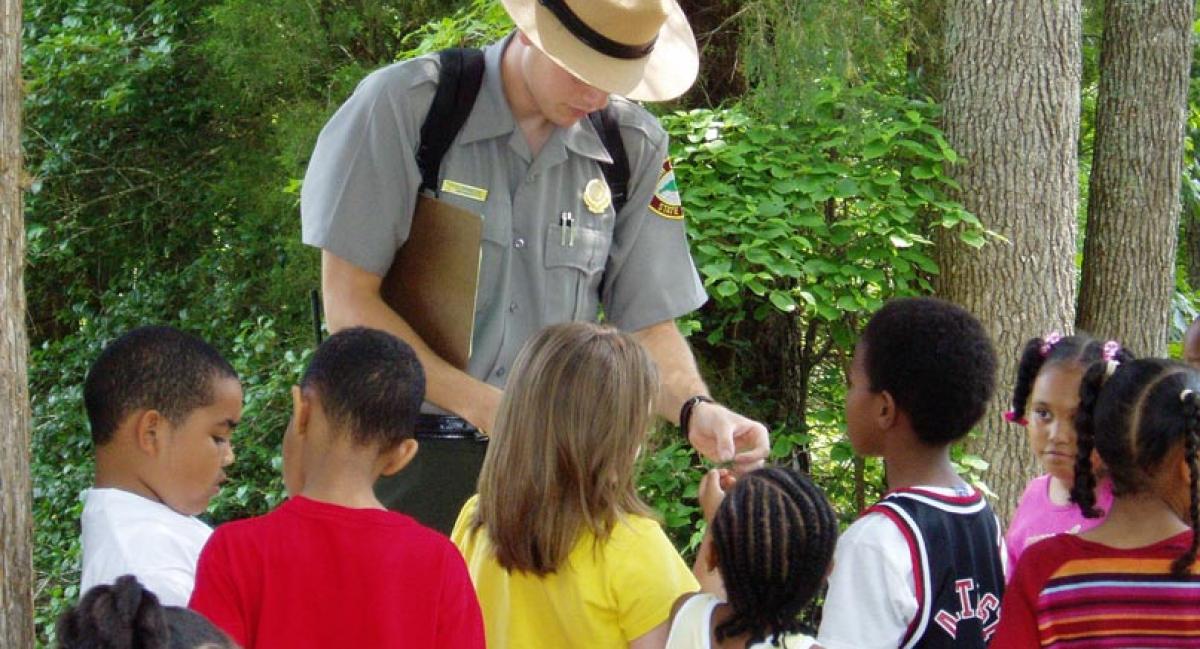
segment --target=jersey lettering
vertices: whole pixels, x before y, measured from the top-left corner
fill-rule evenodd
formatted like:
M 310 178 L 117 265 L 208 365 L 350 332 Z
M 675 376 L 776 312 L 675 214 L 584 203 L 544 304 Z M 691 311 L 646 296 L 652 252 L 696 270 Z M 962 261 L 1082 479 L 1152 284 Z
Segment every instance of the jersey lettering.
M 989 639 L 994 632 L 999 619 L 993 619 L 993 613 L 998 612 L 1000 600 L 992 593 L 984 593 L 973 601 L 971 596 L 977 585 L 972 577 L 955 581 L 955 590 L 958 594 L 959 610 L 954 613 L 941 608 L 934 616 L 934 621 L 952 638 L 957 638 L 958 623 L 968 620 L 979 620 L 983 625 L 983 635 L 985 640 Z

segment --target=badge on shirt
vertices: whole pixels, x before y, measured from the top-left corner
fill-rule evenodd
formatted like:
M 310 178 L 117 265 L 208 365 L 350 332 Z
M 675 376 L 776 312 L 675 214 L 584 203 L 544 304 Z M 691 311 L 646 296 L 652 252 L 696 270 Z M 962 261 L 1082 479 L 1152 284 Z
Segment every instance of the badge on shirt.
M 611 191 L 607 183 L 603 180 L 599 178 L 594 178 L 587 183 L 583 192 L 583 200 L 588 210 L 595 214 L 602 214 L 612 203 L 612 198 Z
M 674 220 L 680 220 L 684 218 L 684 212 L 673 169 L 669 158 L 664 160 L 663 167 L 657 182 L 655 192 L 649 206 L 650 210 L 661 217 Z
M 442 181 L 441 190 L 442 192 L 469 198 L 481 202 L 487 201 L 488 190 L 446 179 Z

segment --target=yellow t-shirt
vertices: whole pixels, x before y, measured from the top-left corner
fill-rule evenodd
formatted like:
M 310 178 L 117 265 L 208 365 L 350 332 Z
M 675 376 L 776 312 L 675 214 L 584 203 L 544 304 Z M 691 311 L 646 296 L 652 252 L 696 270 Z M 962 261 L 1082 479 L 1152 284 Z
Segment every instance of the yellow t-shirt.
M 450 538 L 464 555 L 483 613 L 489 649 L 526 649 L 584 647 L 594 648 L 623 647 L 668 619 L 673 603 L 680 595 L 700 589 L 698 583 L 656 521 L 642 516 L 630 516 L 618 522 L 606 542 L 596 547 L 592 533 L 585 533 L 556 573 L 540 578 L 527 573 L 507 572 L 495 560 L 493 547 L 483 527 L 473 534 L 469 530 L 479 496 L 474 496 L 463 506 Z

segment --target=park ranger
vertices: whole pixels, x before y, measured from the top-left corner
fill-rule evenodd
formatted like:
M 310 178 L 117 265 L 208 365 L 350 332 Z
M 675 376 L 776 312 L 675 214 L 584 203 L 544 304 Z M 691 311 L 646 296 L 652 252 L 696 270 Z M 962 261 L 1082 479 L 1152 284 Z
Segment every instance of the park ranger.
M 525 340 L 542 326 L 565 321 L 599 319 L 635 334 L 657 362 L 663 380 L 656 408 L 662 416 L 685 427 L 690 443 L 705 456 L 743 469 L 759 464 L 769 449 L 764 426 L 713 402 L 674 319 L 698 308 L 707 299 L 687 247 L 683 210 L 668 156 L 667 135 L 654 118 L 631 100 L 667 100 L 681 95 L 694 81 L 699 64 L 694 36 L 676 0 L 502 0 L 518 29 L 483 51 L 483 77 L 468 116 L 440 161 L 438 198 L 484 215 L 482 256 L 472 351 L 465 373 L 443 360 L 380 298 L 381 281 L 407 237 L 422 177 L 417 158 L 420 136 L 443 77 L 443 58 L 427 56 L 391 65 L 369 75 L 322 130 L 305 177 L 301 201 L 304 242 L 322 249 L 322 285 L 327 320 L 332 331 L 358 324 L 390 331 L 412 344 L 427 373 L 427 407 L 418 432 L 421 451 L 409 470 L 377 489 L 384 503 L 447 531 L 462 501 L 473 492 L 483 446 L 474 439 L 491 431 L 508 370 Z M 628 185 L 614 192 L 606 175 L 624 155 Z M 592 113 L 605 115 L 615 127 L 608 140 Z

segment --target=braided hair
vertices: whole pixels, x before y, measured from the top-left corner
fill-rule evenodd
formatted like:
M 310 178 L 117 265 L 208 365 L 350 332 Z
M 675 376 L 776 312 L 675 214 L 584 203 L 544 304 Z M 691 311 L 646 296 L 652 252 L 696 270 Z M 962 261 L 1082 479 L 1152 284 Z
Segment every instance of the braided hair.
M 1200 467 L 1197 457 L 1200 444 L 1200 372 L 1181 363 L 1162 359 L 1143 359 L 1117 365 L 1102 361 L 1089 367 L 1081 384 L 1080 405 L 1075 422 L 1079 449 L 1072 498 L 1086 515 L 1094 509 L 1094 480 L 1091 476 L 1090 450 L 1094 448 L 1106 464 L 1116 497 L 1140 493 L 1153 488 L 1153 478 L 1172 449 L 1182 446 L 1190 470 L 1188 522 L 1193 532 L 1191 546 L 1172 565 L 1172 575 L 1179 577 L 1189 573 L 1200 545 Z
M 77 604 L 62 614 L 57 623 L 58 648 L 63 649 L 196 649 L 203 646 L 218 649 L 235 649 L 233 642 L 201 615 L 188 609 L 174 606 L 163 607 L 156 596 L 145 588 L 130 574 L 118 578 L 114 584 L 96 586 L 89 590 Z
M 822 586 L 831 561 L 838 530 L 836 515 L 823 492 L 803 473 L 780 467 L 765 467 L 742 477 L 729 492 L 715 514 L 711 530 L 717 565 L 724 582 L 732 615 L 713 630 L 717 641 L 749 633 L 749 644 L 801 631 L 798 615 Z
M 1112 341 L 1104 342 L 1083 334 L 1079 334 L 1063 337 L 1052 334 L 1045 337 L 1035 337 L 1026 342 L 1020 357 L 1011 402 L 1010 418 L 1014 421 L 1023 421 L 1035 381 L 1043 368 L 1063 363 L 1072 362 L 1084 368 L 1095 362 L 1102 360 L 1106 345 L 1115 346 Z M 1117 347 L 1111 358 L 1121 363 L 1133 360 L 1134 356 L 1122 347 Z

